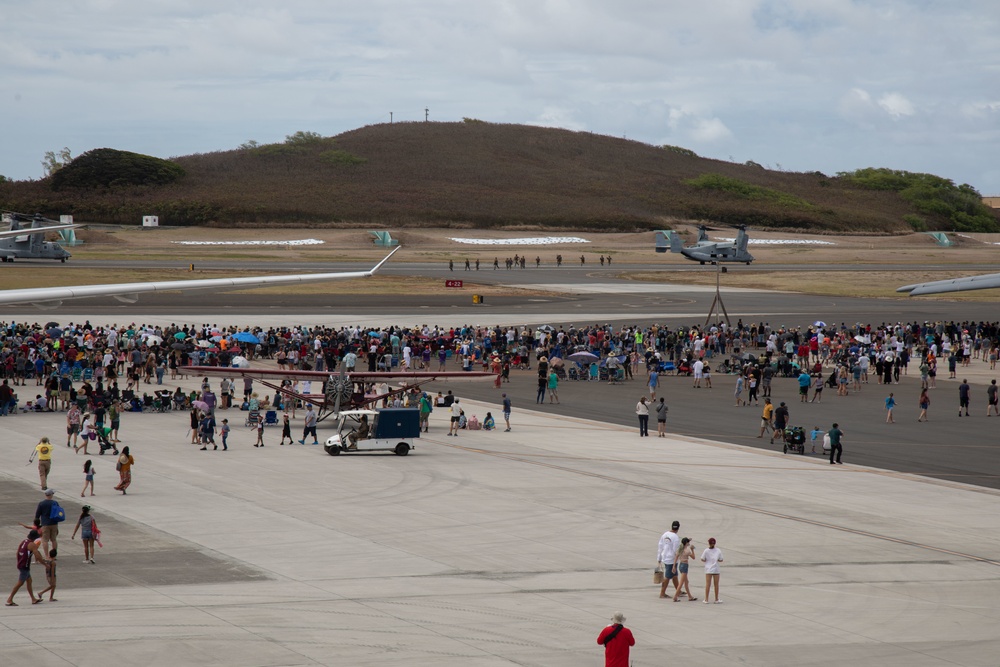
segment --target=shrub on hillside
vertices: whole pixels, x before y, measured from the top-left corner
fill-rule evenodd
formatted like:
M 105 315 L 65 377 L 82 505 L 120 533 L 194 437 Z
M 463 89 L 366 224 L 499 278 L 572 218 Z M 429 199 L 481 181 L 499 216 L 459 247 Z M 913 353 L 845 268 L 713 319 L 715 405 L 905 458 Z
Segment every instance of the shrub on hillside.
M 149 185 L 164 185 L 177 180 L 186 174 L 184 169 L 170 161 L 146 155 L 106 148 L 87 151 L 51 175 L 51 186 L 55 191 L 64 188 L 86 188 Z
M 987 232 L 1000 231 L 1000 222 L 990 209 L 983 204 L 981 194 L 968 184 L 957 186 L 951 180 L 930 174 L 880 168 L 867 168 L 849 172 L 839 172 L 837 176 L 866 189 L 895 191 L 922 213 L 937 215 L 948 218 L 956 231 Z
M 701 175 L 693 179 L 687 179 L 684 183 L 699 189 L 714 190 L 727 193 L 747 200 L 768 201 L 786 207 L 808 209 L 813 208 L 810 203 L 791 194 L 772 189 L 754 185 L 745 181 L 717 174 L 710 173 Z

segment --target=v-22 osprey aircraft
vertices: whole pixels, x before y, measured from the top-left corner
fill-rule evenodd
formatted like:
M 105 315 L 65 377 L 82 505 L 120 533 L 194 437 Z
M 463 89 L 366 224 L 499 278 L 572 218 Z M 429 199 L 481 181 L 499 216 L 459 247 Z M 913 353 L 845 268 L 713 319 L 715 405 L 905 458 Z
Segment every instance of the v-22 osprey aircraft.
M 9 230 L 0 231 L 0 262 L 12 262 L 16 259 L 49 259 L 64 262 L 72 255 L 58 243 L 44 241 L 45 233 L 75 228 L 81 225 L 60 223 L 46 218 L 40 215 L 29 216 L 12 212 L 3 212 L 3 222 L 10 225 Z M 24 226 L 29 222 L 31 226 Z
M 673 253 L 679 253 L 688 259 L 702 263 L 700 264 L 741 263 L 749 264 L 755 259 L 747 250 L 748 238 L 745 226 L 739 225 L 737 235 L 734 241 L 712 241 L 708 239 L 706 226 L 702 225 L 699 229 L 698 239 L 693 246 L 684 246 L 680 236 L 675 232 L 656 231 L 656 252 L 666 252 L 668 248 Z

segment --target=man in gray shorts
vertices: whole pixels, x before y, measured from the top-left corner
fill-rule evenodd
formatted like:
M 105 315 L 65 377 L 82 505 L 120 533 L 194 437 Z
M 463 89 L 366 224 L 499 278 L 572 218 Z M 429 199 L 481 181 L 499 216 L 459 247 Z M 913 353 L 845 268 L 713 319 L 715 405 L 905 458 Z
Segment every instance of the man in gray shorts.
M 662 565 L 664 574 L 660 592 L 661 599 L 667 597 L 666 592 L 669 583 L 673 580 L 675 590 L 679 590 L 678 585 L 678 573 L 675 565 L 676 553 L 680 543 L 680 539 L 677 533 L 680 527 L 679 521 L 674 520 L 671 529 L 662 535 L 658 544 L 658 565 Z

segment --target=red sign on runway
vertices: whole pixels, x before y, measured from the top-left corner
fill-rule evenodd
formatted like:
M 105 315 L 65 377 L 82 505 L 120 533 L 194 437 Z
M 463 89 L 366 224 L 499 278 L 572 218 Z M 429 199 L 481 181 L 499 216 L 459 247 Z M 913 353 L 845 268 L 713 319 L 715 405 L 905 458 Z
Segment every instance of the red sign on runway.
M 449 288 L 463 288 L 463 280 L 445 280 L 445 286 Z

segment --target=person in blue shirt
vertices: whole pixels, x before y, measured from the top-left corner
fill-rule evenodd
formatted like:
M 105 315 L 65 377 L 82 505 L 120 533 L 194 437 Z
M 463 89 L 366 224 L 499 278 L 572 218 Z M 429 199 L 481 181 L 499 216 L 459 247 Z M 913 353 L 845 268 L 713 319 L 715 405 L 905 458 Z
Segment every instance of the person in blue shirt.
M 819 428 L 819 426 L 815 426 L 811 433 L 811 442 L 812 448 L 811 453 L 816 454 L 815 446 L 818 439 L 825 435 L 824 431 Z
M 896 403 L 894 398 L 893 393 L 890 392 L 889 396 L 885 400 L 885 408 L 887 412 L 886 423 L 894 423 L 893 412 Z

